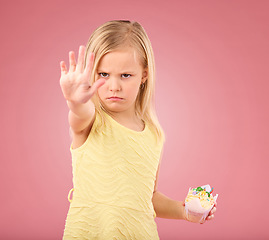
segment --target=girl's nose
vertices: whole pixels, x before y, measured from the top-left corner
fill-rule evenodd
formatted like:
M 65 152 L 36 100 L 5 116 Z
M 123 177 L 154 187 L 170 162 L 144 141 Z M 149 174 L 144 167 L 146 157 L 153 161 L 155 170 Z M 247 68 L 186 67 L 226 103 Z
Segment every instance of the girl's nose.
M 114 77 L 113 79 L 112 76 L 109 80 L 109 90 L 115 92 L 115 91 L 119 91 L 121 88 L 120 84 L 120 80 Z

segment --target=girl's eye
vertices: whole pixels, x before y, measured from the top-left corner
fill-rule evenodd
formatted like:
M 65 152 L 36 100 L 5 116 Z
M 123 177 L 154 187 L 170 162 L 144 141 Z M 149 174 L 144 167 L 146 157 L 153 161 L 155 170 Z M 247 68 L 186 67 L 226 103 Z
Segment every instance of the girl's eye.
M 99 73 L 99 75 L 103 78 L 107 78 L 109 75 L 106 73 Z
M 122 74 L 123 79 L 124 78 L 128 78 L 131 77 L 131 74 Z

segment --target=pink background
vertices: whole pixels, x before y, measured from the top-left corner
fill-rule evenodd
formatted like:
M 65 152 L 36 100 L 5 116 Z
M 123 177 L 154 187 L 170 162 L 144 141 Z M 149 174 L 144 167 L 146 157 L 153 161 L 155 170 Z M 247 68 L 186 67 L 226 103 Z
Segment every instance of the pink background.
M 68 50 L 78 50 L 79 44 L 85 44 L 92 31 L 98 26 L 106 21 L 114 19 L 125 19 L 136 20 L 144 26 L 152 42 L 155 54 L 157 71 L 156 105 L 160 121 L 166 133 L 166 140 L 159 181 L 159 190 L 173 199 L 183 200 L 189 187 L 210 183 L 219 194 L 218 209 L 214 220 L 202 225 L 198 225 L 178 220 L 156 219 L 160 238 L 169 240 L 184 239 L 269 239 L 269 234 L 266 228 L 268 222 L 269 156 L 268 152 L 269 118 L 268 106 L 269 72 L 269 5 L 268 1 L 200 1 L 143 1 L 110 0 L 100 1 L 1 1 L 0 13 L 1 37 L 0 105 L 1 113 L 1 156 L 0 239 L 61 239 L 68 207 L 67 194 L 72 185 L 71 164 L 69 149 L 70 142 L 67 118 L 68 110 L 59 85 L 59 61 L 68 59 Z

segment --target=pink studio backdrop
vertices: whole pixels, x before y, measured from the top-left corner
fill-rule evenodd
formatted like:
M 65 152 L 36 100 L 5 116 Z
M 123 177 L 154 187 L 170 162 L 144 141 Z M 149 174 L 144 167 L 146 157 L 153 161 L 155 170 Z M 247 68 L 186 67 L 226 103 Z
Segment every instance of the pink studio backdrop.
M 269 239 L 269 234 L 266 228 L 268 221 L 268 156 L 269 115 L 268 108 L 269 5 L 268 1 L 153 1 L 107 1 L 83 1 L 1 1 L 0 13 L 1 37 L 0 105 L 1 113 L 1 156 L 0 239 L 61 239 L 69 204 L 67 194 L 72 185 L 71 164 L 69 149 L 70 142 L 67 118 L 68 110 L 59 85 L 59 61 L 68 59 L 68 50 L 78 50 L 79 44 L 85 44 L 92 31 L 98 26 L 106 21 L 114 19 L 125 19 L 136 20 L 144 26 L 152 42 L 155 54 L 157 71 L 156 102 L 159 119 L 166 133 L 166 140 L 159 181 L 159 190 L 173 199 L 183 200 L 190 186 L 196 186 L 208 183 L 215 187 L 215 193 L 219 193 L 218 209 L 214 220 L 202 225 L 198 225 L 178 220 L 156 219 L 160 237 L 165 240 L 192 239 Z

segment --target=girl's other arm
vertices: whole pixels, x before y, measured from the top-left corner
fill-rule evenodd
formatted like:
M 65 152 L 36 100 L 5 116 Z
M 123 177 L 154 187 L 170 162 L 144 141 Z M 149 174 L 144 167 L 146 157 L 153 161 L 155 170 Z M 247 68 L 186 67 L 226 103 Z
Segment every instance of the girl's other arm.
M 176 201 L 169 198 L 160 192 L 159 191 L 155 191 L 153 195 L 153 203 L 155 212 L 157 217 L 169 219 L 181 219 L 186 220 L 185 214 L 184 211 L 184 202 L 180 201 Z
M 158 179 L 159 175 L 160 168 L 160 164 L 159 163 L 158 169 L 156 175 L 155 185 L 152 200 L 155 212 L 157 217 L 171 219 L 186 219 L 184 213 L 184 207 L 183 202 L 176 201 L 169 198 L 157 190 Z M 161 153 L 161 157 L 162 159 L 162 155 Z
M 155 212 L 157 217 L 171 219 L 178 219 L 187 220 L 185 213 L 185 203 L 182 201 L 177 201 L 169 198 L 157 190 L 157 185 L 160 167 L 160 164 L 159 166 L 156 175 L 155 185 L 152 200 Z M 215 206 L 211 211 L 209 215 L 206 219 L 207 220 L 213 219 L 216 208 Z

